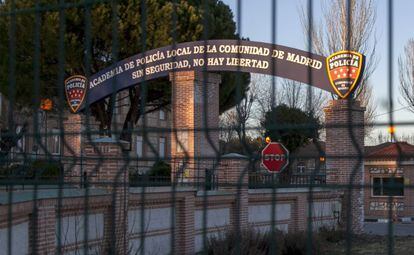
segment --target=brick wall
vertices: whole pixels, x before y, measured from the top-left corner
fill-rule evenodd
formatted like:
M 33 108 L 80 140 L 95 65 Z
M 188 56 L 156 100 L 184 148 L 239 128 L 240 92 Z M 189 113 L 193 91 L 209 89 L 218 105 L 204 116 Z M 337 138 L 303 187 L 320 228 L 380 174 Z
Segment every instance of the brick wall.
M 309 208 L 307 194 L 302 194 L 297 196 L 297 198 L 294 203 L 294 208 L 295 206 L 294 212 L 294 216 L 293 214 L 295 225 L 294 223 L 293 229 L 296 231 L 303 231 L 307 228 L 308 220 L 308 216 L 307 218 Z
M 106 242 L 105 249 L 111 254 L 124 254 L 128 249 L 128 237 L 127 233 L 128 223 L 128 219 L 127 215 L 128 209 L 129 182 L 128 174 L 128 170 L 125 163 L 128 156 L 127 152 L 123 153 L 123 149 L 129 147 L 128 143 L 117 141 L 111 138 L 101 138 L 86 144 L 84 149 L 85 153 L 85 159 L 86 163 L 85 172 L 90 187 L 102 187 L 109 191 L 111 195 L 111 206 L 104 214 L 105 227 L 104 236 Z
M 87 203 L 88 207 L 86 212 L 85 203 L 85 197 L 80 194 L 73 193 L 73 197 L 67 196 L 61 198 L 60 218 L 65 219 L 71 216 L 79 216 L 78 243 L 66 242 L 67 233 L 61 233 L 62 243 L 62 254 L 77 252 L 83 254 L 82 224 L 85 213 L 89 214 L 89 232 L 96 233 L 94 216 L 103 214 L 104 228 L 103 240 L 88 238 L 89 247 L 102 251 L 101 245 L 108 253 L 108 245 L 112 244 L 116 251 L 110 254 L 124 254 L 124 241 L 129 248 L 137 241 L 134 251 L 140 248 L 141 232 L 145 235 L 145 254 L 162 254 L 168 254 L 171 249 L 171 238 L 174 238 L 174 249 L 176 254 L 193 254 L 201 248 L 200 242 L 205 233 L 207 237 L 227 231 L 235 227 L 234 214 L 234 206 L 239 198 L 239 194 L 226 190 L 205 193 L 183 188 L 178 189 L 173 193 L 170 187 L 152 188 L 147 188 L 143 197 L 141 188 L 131 188 L 128 197 L 125 213 L 131 212 L 134 220 L 126 220 L 124 225 L 119 217 L 115 215 L 116 223 L 116 229 L 110 229 L 113 221 L 109 208 L 115 208 L 112 199 L 114 193 L 95 194 L 99 191 L 91 186 Z M 240 227 L 249 226 L 261 231 L 270 229 L 271 225 L 286 231 L 307 230 L 309 201 L 308 189 L 302 188 L 274 189 L 276 196 L 272 195 L 273 191 L 268 189 L 250 190 L 246 192 L 246 210 L 244 215 L 238 223 Z M 13 204 L 12 224 L 16 225 L 29 221 L 28 231 L 30 236 L 29 252 L 34 249 L 40 254 L 55 254 L 57 243 L 57 211 L 59 204 L 57 197 L 39 197 L 36 221 L 32 216 L 33 201 L 23 201 Z M 327 203 L 325 207 L 318 206 L 311 219 L 314 232 L 321 223 L 329 225 L 336 221 L 331 210 L 332 205 L 339 202 L 338 197 L 330 191 L 314 188 L 312 202 L 315 206 L 321 203 Z M 8 214 L 9 205 L 4 204 L 0 206 L 0 234 L 7 234 L 1 237 L 7 240 Z M 144 230 L 140 232 L 141 214 L 144 210 L 147 215 L 144 219 Z M 123 235 L 124 231 L 118 232 L 119 228 L 127 226 L 126 239 L 120 239 L 118 235 Z M 275 205 L 275 215 L 273 223 L 271 219 L 272 205 Z M 68 220 L 63 220 L 64 225 L 63 231 L 68 228 Z M 116 230 L 114 239 L 109 239 L 112 230 Z M 156 215 L 156 209 L 166 214 Z M 329 214 L 317 213 L 322 210 L 328 211 Z M 206 221 L 203 225 L 204 214 Z M 176 212 L 171 211 L 174 207 Z M 174 204 L 172 199 L 174 193 Z
M 195 202 L 195 195 L 191 196 L 186 196 L 179 200 L 177 206 L 177 217 L 175 251 L 176 253 L 181 254 L 189 255 L 194 254 L 194 247 L 195 233 L 194 224 Z
M 94 222 L 96 215 L 103 215 L 103 235 L 98 235 L 101 239 L 88 239 L 89 246 L 95 250 L 112 254 L 125 254 L 127 250 L 139 251 L 143 239 L 146 243 L 145 254 L 150 254 L 156 250 L 161 254 L 168 254 L 172 249 L 179 254 L 193 254 L 203 248 L 203 239 L 232 229 L 239 232 L 249 226 L 261 231 L 268 231 L 272 225 L 279 229 L 286 231 L 306 230 L 309 219 L 314 223 L 313 232 L 322 224 L 331 224 L 336 222 L 331 208 L 333 203 L 337 203 L 338 199 L 335 192 L 315 188 L 310 201 L 308 189 L 304 189 L 248 190 L 247 181 L 248 160 L 241 155 L 233 154 L 223 156 L 218 168 L 221 189 L 214 191 L 198 191 L 194 189 L 165 187 L 139 188 L 114 187 L 113 180 L 125 181 L 126 175 L 118 175 L 123 169 L 116 159 L 123 157 L 122 145 L 107 141 L 95 141 L 95 143 L 85 145 L 85 156 L 89 163 L 102 159 L 97 170 L 100 178 L 89 182 L 88 191 L 76 188 L 67 193 L 73 196 L 54 197 L 49 194 L 38 194 L 37 216 L 32 215 L 33 201 L 29 200 L 12 204 L 14 224 L 22 223 L 20 219 L 29 219 L 30 250 L 34 249 L 41 254 L 54 254 L 57 241 L 56 237 L 58 214 L 68 224 L 68 217 L 75 216 L 82 218 L 88 213 L 90 222 Z M 63 242 L 61 250 L 63 254 L 83 250 L 83 239 L 76 243 Z M 324 209 L 319 206 L 313 214 L 311 219 L 307 218 L 310 202 L 317 204 L 322 202 L 327 203 L 328 215 L 318 212 Z M 7 227 L 9 205 L 0 205 L 0 230 Z M 275 212 L 273 222 L 271 216 L 273 207 Z M 90 225 L 90 232 L 97 231 Z M 83 196 L 87 191 L 88 197 Z M 104 176 L 108 181 L 103 181 Z M 64 229 L 69 228 L 65 224 Z
M 41 205 L 34 209 L 31 215 L 29 223 L 29 243 L 30 251 L 36 254 L 54 254 L 55 250 L 55 246 L 56 236 L 55 232 L 56 220 L 55 207 L 52 205 L 47 206 Z
M 364 114 L 365 108 L 360 106 L 359 101 L 347 100 L 331 100 L 325 109 L 326 137 L 326 158 L 327 178 L 327 184 L 338 184 L 338 188 L 345 191 L 344 196 L 343 210 L 344 222 L 350 222 L 351 229 L 355 233 L 359 233 L 363 232 L 364 211 L 363 194 L 363 189 L 362 187 L 364 179 L 363 165 L 364 145 Z M 352 185 L 350 191 L 348 185 Z
M 223 156 L 217 171 L 218 175 L 219 189 L 236 193 L 234 203 L 231 204 L 230 217 L 230 222 L 233 228 L 238 232 L 242 229 L 248 227 L 248 175 L 249 171 L 248 158 L 242 155 L 237 154 L 233 153 L 234 154 L 228 154 Z

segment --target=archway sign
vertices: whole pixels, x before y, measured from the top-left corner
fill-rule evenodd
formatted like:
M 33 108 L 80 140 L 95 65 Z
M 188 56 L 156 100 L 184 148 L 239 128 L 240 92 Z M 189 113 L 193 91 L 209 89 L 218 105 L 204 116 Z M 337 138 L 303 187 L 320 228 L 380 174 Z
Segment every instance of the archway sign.
M 347 98 L 356 88 L 364 70 L 365 58 L 362 54 L 350 51 L 341 51 L 333 54 L 327 58 L 323 56 L 284 46 L 259 42 L 234 40 L 208 40 L 182 43 L 152 50 L 129 57 L 87 78 L 80 75 L 71 76 L 65 82 L 65 91 L 70 109 L 74 112 L 82 111 L 86 105 L 90 105 L 112 94 L 143 82 L 168 75 L 172 71 L 196 70 L 212 72 L 217 71 L 247 72 L 278 76 L 307 84 L 336 94 L 342 98 Z

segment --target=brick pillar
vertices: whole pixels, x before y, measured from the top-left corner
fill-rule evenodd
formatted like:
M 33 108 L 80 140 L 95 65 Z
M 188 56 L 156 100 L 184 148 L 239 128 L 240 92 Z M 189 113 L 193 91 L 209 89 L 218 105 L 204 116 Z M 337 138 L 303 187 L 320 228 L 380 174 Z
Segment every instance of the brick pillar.
M 351 229 L 354 233 L 363 233 L 364 212 L 363 195 L 363 186 L 364 174 L 363 169 L 364 139 L 364 116 L 365 108 L 360 106 L 360 102 L 353 100 L 332 100 L 325 109 L 326 135 L 326 158 L 327 178 L 327 183 L 342 185 L 344 191 L 343 210 L 345 223 L 349 221 Z M 350 184 L 354 185 L 350 193 L 346 185 Z M 350 215 L 348 215 L 347 210 L 350 206 Z M 350 204 L 348 201 L 350 195 Z
M 176 228 L 175 243 L 175 253 L 180 254 L 187 255 L 191 255 L 195 253 L 195 209 L 195 194 L 191 193 L 183 198 L 183 199 L 177 202 Z
M 171 134 L 171 156 L 174 162 L 172 172 L 172 178 L 176 177 L 184 182 L 204 182 L 205 169 L 209 167 L 216 156 L 214 148 L 219 151 L 219 134 L 218 130 L 219 118 L 219 85 L 221 82 L 221 75 L 210 73 L 201 73 L 192 71 L 170 72 L 170 81 L 172 85 L 172 128 L 178 131 Z M 179 166 L 185 162 L 182 159 L 187 155 L 189 157 L 186 162 L 186 167 L 179 172 Z
M 29 230 L 29 254 L 37 254 L 41 255 L 45 254 L 55 254 L 56 240 L 56 212 L 54 206 L 45 206 L 40 205 L 36 209 L 34 213 L 30 215 Z
M 230 218 L 230 223 L 235 230 L 238 231 L 248 226 L 248 158 L 242 155 L 234 153 L 233 153 L 222 156 L 222 160 L 218 169 L 218 183 L 219 189 L 234 192 L 235 196 L 235 200 L 231 207 Z
M 309 203 L 307 198 L 308 194 L 306 193 L 297 193 L 297 198 L 293 205 L 292 220 L 292 224 L 288 227 L 292 227 L 293 232 L 302 231 L 306 231 L 308 226 L 308 209 Z
M 82 138 L 81 134 L 82 128 L 83 118 L 84 118 L 82 114 L 73 114 L 66 111 L 63 122 L 64 132 L 64 141 L 62 144 L 62 161 L 64 173 L 64 180 L 68 182 L 72 182 L 74 184 L 79 184 L 82 170 L 81 169 L 81 164 Z
M 87 173 L 89 186 L 102 187 L 106 189 L 110 192 L 112 200 L 111 206 L 104 216 L 104 226 L 105 249 L 107 254 L 126 254 L 128 249 L 128 210 L 129 188 L 128 170 L 124 166 L 125 160 L 122 160 L 123 154 L 123 148 L 128 148 L 128 142 L 123 142 L 119 143 L 111 138 L 101 138 L 85 145 L 85 172 Z

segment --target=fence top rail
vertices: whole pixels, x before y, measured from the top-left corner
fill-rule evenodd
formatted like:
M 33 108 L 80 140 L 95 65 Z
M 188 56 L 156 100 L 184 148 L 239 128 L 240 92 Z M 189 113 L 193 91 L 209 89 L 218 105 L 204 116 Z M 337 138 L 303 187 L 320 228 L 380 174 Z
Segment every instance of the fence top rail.
M 159 186 L 161 187 L 154 186 L 156 187 L 150 186 L 152 187 L 130 187 L 129 189 L 129 193 L 134 194 L 142 194 L 143 192 L 148 193 L 163 193 L 182 192 L 196 192 L 197 190 L 196 188 L 185 186 L 176 186 L 174 191 L 172 186 Z
M 274 193 L 272 192 L 279 193 L 309 193 L 311 190 L 309 187 L 285 187 L 281 188 L 277 188 L 273 189 L 269 188 L 253 189 L 248 189 L 249 194 L 255 194 Z M 333 189 L 328 187 L 324 187 L 318 186 L 316 187 L 312 187 L 312 193 L 313 192 L 323 192 L 335 190 Z
M 99 188 L 89 188 L 87 194 L 85 189 L 73 188 L 62 188 L 62 193 L 63 194 L 59 195 L 59 188 L 53 189 L 43 189 L 33 190 L 13 191 L 12 203 L 19 203 L 24 202 L 33 201 L 34 197 L 34 194 L 36 194 L 36 200 L 47 199 L 74 198 L 82 197 L 89 196 L 99 196 L 112 194 L 105 189 Z M 0 191 L 0 205 L 8 204 L 10 203 L 9 198 L 9 192 L 4 191 Z

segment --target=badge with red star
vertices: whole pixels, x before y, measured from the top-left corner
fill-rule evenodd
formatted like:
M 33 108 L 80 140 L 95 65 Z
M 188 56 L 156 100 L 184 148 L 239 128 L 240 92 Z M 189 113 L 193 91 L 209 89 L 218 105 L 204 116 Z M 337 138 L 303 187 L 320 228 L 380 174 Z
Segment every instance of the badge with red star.
M 67 100 L 67 101 L 72 112 L 75 113 L 78 111 L 84 100 L 86 93 L 87 80 L 86 77 L 79 75 L 75 75 L 70 77 L 65 80 L 65 92 Z
M 331 85 L 334 89 L 338 96 L 343 99 L 347 98 L 356 88 L 362 76 L 365 63 L 364 64 L 365 59 L 363 55 L 357 52 L 349 51 L 339 51 L 327 57 L 326 62 L 327 69 L 328 75 Z

